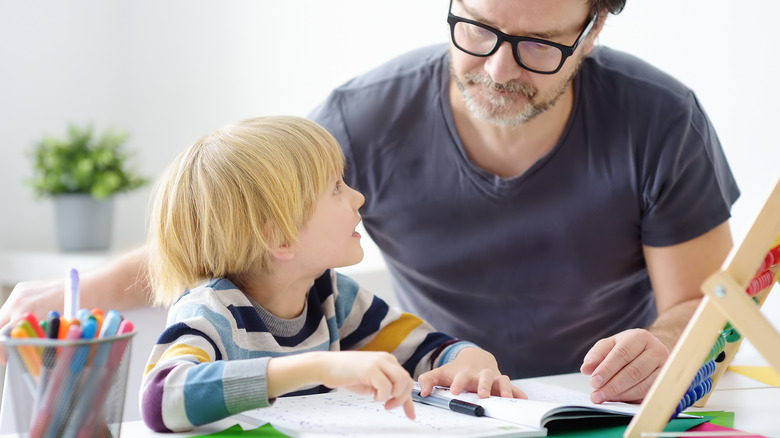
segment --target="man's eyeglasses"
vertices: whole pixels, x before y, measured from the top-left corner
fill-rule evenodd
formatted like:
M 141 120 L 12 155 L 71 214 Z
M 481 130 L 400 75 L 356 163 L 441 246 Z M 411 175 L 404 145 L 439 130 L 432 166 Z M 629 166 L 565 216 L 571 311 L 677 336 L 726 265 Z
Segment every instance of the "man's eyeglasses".
M 456 16 L 450 12 L 447 20 L 451 29 L 451 37 L 454 44 L 458 49 L 473 56 L 488 57 L 495 53 L 504 41 L 509 42 L 513 49 L 513 54 L 516 61 L 520 66 L 535 73 L 546 74 L 553 74 L 558 72 L 567 58 L 571 56 L 593 26 L 596 16 L 592 16 L 572 47 L 546 40 L 529 37 L 508 35 L 494 28 L 479 22 Z

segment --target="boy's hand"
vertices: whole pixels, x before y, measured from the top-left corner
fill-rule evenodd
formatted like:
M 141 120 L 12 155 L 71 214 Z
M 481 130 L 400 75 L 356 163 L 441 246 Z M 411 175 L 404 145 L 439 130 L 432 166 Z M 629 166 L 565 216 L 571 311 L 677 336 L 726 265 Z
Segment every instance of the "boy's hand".
M 407 418 L 415 419 L 413 403 L 411 392 L 414 382 L 410 375 L 398 362 L 394 355 L 384 352 L 358 352 L 340 351 L 342 352 L 325 353 L 323 357 L 324 365 L 321 369 L 320 382 L 330 388 L 344 388 L 360 394 L 373 394 L 375 401 L 384 402 L 384 407 L 389 410 L 402 405 Z
M 458 394 L 463 391 L 476 392 L 482 399 L 492 395 L 510 398 L 528 398 L 519 388 L 511 384 L 509 377 L 501 374 L 497 367 L 497 363 L 493 355 L 484 350 L 474 347 L 468 347 L 459 352 L 454 360 L 440 367 L 419 376 L 418 380 L 421 396 L 429 395 L 434 386 L 447 386 L 453 394 Z

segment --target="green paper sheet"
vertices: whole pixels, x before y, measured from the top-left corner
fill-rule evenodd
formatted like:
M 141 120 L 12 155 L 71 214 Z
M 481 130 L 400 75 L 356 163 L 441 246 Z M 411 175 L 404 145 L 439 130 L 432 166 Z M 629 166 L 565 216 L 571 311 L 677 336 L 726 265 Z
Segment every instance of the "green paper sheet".
M 231 437 L 241 437 L 239 438 L 252 437 L 279 438 L 290 438 L 286 435 L 274 429 L 270 422 L 264 425 L 254 429 L 244 430 L 241 426 L 237 424 L 225 430 L 207 435 L 202 435 L 205 437 L 220 437 L 224 438 Z
M 734 412 L 724 411 L 692 411 L 688 412 L 683 412 L 685 413 L 693 415 L 709 417 L 715 417 L 709 421 L 709 423 L 724 427 L 730 428 L 734 429 Z

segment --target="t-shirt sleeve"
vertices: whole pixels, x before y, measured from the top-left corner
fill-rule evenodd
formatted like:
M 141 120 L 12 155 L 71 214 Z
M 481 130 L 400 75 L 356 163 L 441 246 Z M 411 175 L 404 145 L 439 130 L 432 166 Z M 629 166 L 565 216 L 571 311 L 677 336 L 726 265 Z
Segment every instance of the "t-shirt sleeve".
M 651 246 L 666 246 L 681 243 L 704 234 L 729 219 L 731 206 L 739 196 L 739 190 L 731 172 L 718 138 L 712 125 L 693 93 L 689 92 L 686 106 L 667 118 L 667 123 L 658 127 L 659 147 L 645 152 L 650 155 L 645 161 L 642 207 L 641 237 L 643 244 Z
M 343 116 L 342 106 L 343 100 L 342 94 L 336 89 L 318 106 L 308 115 L 308 119 L 322 126 L 333 135 L 339 144 L 343 152 L 346 161 L 344 181 L 354 189 L 361 190 L 357 187 L 356 177 L 353 166 L 354 161 L 352 158 L 352 146 L 346 125 Z

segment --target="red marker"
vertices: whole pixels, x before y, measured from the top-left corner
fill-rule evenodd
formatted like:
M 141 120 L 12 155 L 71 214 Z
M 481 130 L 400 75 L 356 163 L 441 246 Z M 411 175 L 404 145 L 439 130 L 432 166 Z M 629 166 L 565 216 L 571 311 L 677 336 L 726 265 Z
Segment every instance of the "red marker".
M 35 331 L 36 337 L 40 338 L 44 338 L 46 337 L 35 316 L 31 312 L 27 312 L 22 315 L 22 319 L 28 321 L 34 331 Z

